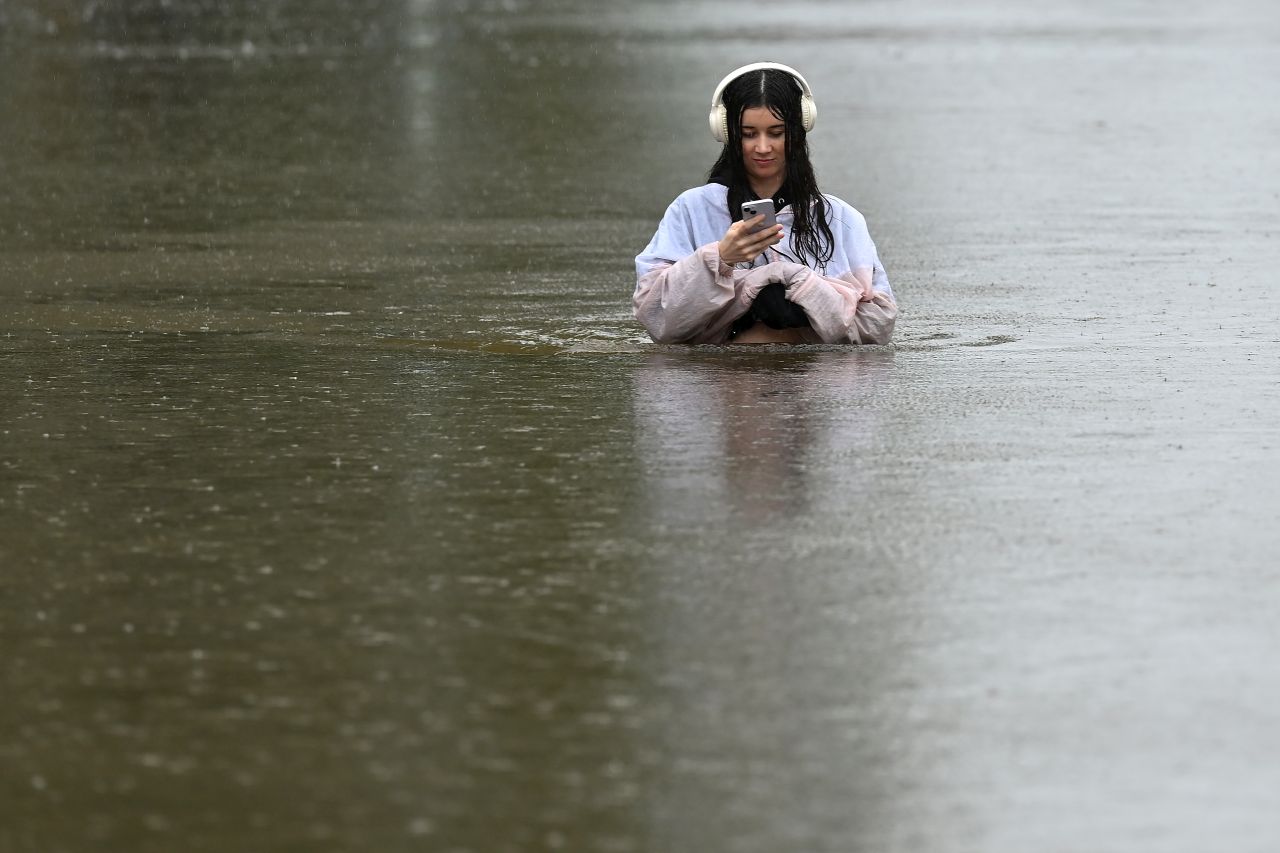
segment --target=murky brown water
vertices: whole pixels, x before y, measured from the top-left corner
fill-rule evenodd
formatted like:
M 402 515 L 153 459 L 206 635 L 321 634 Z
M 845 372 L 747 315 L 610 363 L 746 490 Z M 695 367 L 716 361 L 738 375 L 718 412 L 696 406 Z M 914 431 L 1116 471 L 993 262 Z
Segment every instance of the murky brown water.
M 881 851 L 1273 851 L 1280 837 L 1273 810 L 1277 631 L 1280 196 L 1279 17 L 1263 0 L 1156 3 L 794 3 L 766 26 L 740 4 L 535 2 L 115 3 L 0 0 L 0 635 L 6 659 L 0 705 L 0 850 Z M 812 142 L 822 184 L 866 212 L 904 310 L 893 348 L 729 351 L 653 347 L 629 317 L 633 259 L 671 197 L 698 181 L 715 155 L 703 119 L 710 88 L 729 67 L 769 56 L 802 68 L 822 109 Z

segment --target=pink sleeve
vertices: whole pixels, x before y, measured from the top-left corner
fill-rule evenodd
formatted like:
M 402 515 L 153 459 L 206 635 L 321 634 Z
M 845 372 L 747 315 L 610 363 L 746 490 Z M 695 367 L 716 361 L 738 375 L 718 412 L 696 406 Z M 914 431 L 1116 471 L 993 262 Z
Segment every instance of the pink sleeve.
M 897 315 L 896 304 L 890 294 L 872 288 L 873 270 L 862 267 L 837 278 L 823 276 L 803 266 L 803 272 L 788 277 L 787 298 L 804 309 L 816 334 L 826 343 L 885 344 L 891 340 Z
M 694 253 L 674 263 L 655 266 L 639 278 L 633 297 L 634 314 L 656 343 L 724 343 L 728 338 L 732 322 L 746 312 L 763 286 L 769 281 L 770 265 L 749 270 L 737 270 L 720 262 L 717 244 L 712 243 L 701 247 Z

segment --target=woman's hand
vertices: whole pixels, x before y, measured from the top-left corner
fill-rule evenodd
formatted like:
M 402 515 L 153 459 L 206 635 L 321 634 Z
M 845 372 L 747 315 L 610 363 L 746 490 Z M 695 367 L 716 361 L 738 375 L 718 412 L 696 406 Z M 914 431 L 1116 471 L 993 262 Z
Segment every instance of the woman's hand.
M 766 249 L 779 243 L 782 239 L 783 225 L 777 225 L 754 232 L 749 229 L 763 222 L 765 216 L 761 214 L 749 219 L 732 224 L 719 244 L 719 254 L 722 262 L 730 266 L 743 262 L 751 262 Z

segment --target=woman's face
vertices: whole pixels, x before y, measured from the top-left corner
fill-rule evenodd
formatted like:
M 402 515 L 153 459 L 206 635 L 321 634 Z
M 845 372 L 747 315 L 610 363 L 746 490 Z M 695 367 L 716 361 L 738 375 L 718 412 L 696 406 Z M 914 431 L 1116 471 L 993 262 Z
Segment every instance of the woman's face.
M 746 170 L 753 183 L 768 183 L 785 180 L 785 125 L 766 106 L 744 109 L 741 120 L 742 152 Z

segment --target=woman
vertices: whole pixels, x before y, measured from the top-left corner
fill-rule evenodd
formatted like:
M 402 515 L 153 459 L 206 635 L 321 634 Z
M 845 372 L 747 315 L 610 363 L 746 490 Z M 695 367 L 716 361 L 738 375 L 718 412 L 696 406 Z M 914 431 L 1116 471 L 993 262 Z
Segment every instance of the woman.
M 807 83 L 794 69 L 774 63 L 756 63 L 733 71 L 715 90 L 711 113 L 712 133 L 725 145 L 704 186 L 685 191 L 670 205 L 651 242 L 636 259 L 637 283 L 633 298 L 635 315 L 656 342 L 670 343 L 888 343 L 898 310 L 862 214 L 840 199 L 819 192 L 809 158 L 806 138 L 817 112 Z M 742 221 L 741 202 L 772 198 L 778 213 L 776 226 L 752 231 L 764 221 L 763 215 Z

